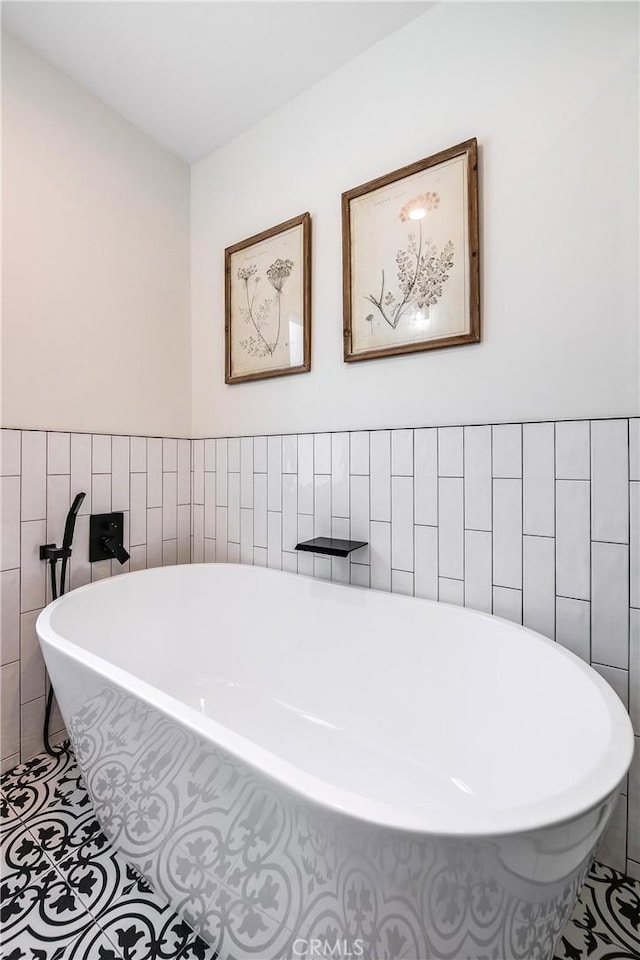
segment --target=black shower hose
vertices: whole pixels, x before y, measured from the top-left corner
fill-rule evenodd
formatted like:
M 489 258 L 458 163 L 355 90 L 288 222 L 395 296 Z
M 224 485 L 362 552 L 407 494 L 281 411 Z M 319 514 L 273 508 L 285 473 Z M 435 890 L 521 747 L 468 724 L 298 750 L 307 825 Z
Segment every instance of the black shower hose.
M 53 747 L 50 743 L 49 738 L 49 728 L 54 694 L 53 687 L 50 681 L 45 711 L 43 734 L 43 742 L 46 753 L 53 757 L 58 757 L 68 752 L 68 741 L 66 741 L 58 748 Z M 49 561 L 50 569 L 52 601 L 64 594 L 66 586 L 67 562 L 67 557 L 63 556 L 61 560 L 60 585 L 59 590 L 57 585 L 56 574 L 57 559 L 52 558 Z

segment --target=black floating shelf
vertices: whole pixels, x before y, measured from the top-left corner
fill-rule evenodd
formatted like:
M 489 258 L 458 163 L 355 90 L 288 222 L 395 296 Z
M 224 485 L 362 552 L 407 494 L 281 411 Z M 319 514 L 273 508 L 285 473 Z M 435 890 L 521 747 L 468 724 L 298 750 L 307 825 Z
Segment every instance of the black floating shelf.
M 323 537 L 317 537 L 297 544 L 295 549 L 299 551 L 310 552 L 318 554 L 341 557 L 347 557 L 351 552 L 367 545 L 367 543 L 362 541 L 349 540 Z

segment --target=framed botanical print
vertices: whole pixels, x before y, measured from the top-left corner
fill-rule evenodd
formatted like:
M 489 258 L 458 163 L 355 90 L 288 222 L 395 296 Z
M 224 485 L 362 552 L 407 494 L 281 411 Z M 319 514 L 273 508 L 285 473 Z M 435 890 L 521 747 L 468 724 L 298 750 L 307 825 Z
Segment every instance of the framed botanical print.
M 342 195 L 343 241 L 344 361 L 351 362 L 480 341 L 478 188 L 477 181 L 477 141 L 472 139 L 350 190 Z
M 225 382 L 230 384 L 309 371 L 311 364 L 311 220 L 308 212 L 227 248 L 225 252 Z

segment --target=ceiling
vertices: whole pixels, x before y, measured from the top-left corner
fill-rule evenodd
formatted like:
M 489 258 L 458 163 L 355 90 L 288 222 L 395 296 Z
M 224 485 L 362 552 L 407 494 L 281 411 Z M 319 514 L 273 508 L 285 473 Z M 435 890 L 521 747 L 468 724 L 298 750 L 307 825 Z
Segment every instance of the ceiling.
M 426 2 L 265 2 L 171 2 L 2 2 L 2 27 L 186 162 L 192 163 L 234 137 L 374 43 L 421 14 L 433 4 Z

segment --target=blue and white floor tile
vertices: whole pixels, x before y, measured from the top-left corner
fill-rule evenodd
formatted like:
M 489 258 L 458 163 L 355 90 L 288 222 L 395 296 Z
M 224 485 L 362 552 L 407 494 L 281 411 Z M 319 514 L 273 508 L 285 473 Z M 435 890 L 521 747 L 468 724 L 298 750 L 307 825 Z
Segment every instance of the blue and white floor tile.
M 98 825 L 72 753 L 53 758 L 42 754 L 1 777 L 0 824 L 2 848 L 2 879 L 0 887 L 0 956 L 5 960 L 183 960 L 215 960 L 216 954 L 111 846 Z M 640 960 L 640 883 L 596 862 L 593 866 L 559 944 L 556 960 Z

